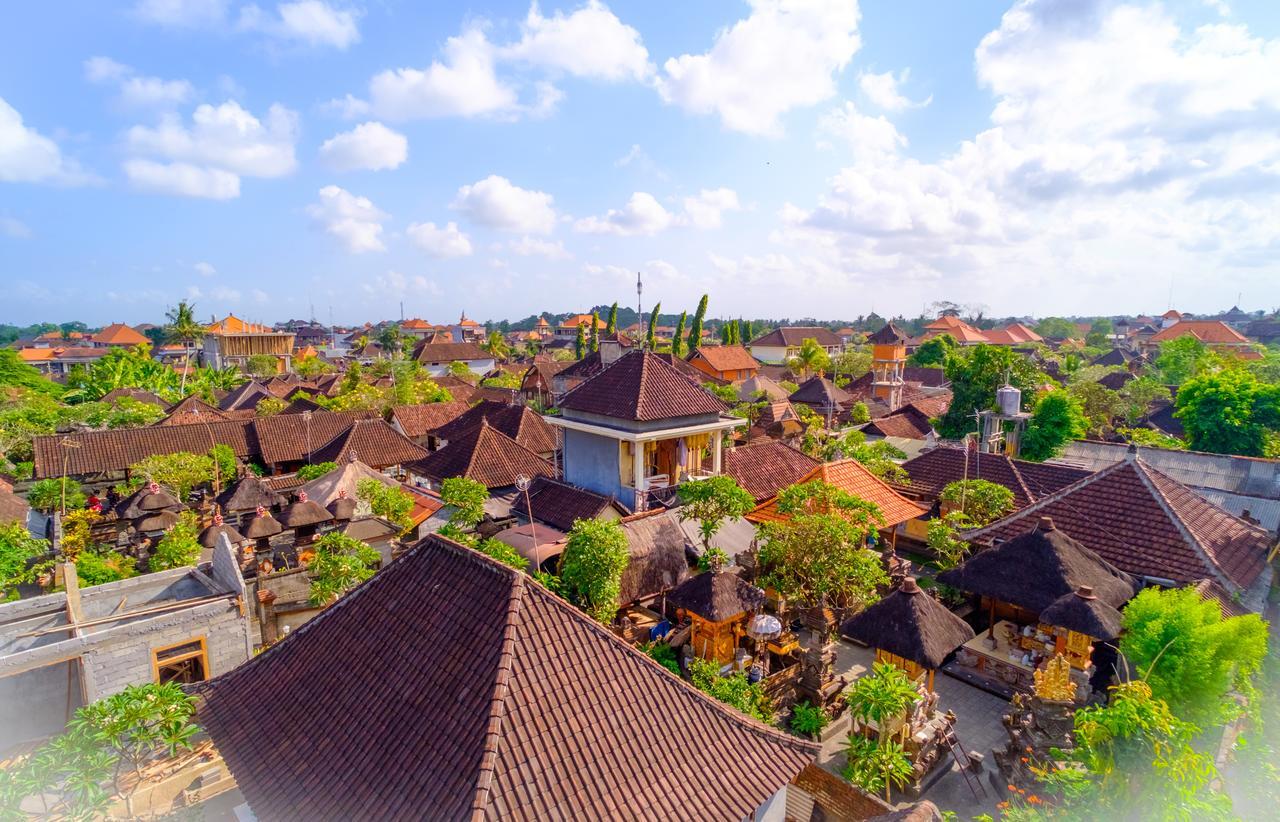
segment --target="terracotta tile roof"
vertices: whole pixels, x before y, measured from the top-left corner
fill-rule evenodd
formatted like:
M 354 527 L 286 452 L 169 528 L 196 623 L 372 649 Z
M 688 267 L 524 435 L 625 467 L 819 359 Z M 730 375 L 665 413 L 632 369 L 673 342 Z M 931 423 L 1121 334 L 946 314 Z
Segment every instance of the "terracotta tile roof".
M 1175 339 L 1189 334 L 1202 342 L 1209 344 L 1238 345 L 1248 345 L 1248 339 L 1226 323 L 1219 321 L 1181 320 L 1166 328 L 1162 329 L 1150 338 L 1150 343 L 1158 343 Z
M 1230 590 L 1246 588 L 1259 576 L 1274 540 L 1264 528 L 1240 520 L 1132 455 L 1117 463 L 983 529 L 968 533 L 970 538 L 981 541 L 1009 539 L 1033 527 L 1040 516 L 1049 516 L 1060 528 L 1122 570 L 1133 574 L 1190 583 L 1210 576 Z
M 759 364 L 746 348 L 739 345 L 722 345 L 720 346 L 702 346 L 698 348 L 693 358 L 702 358 L 714 370 L 720 372 L 742 370 L 758 370 Z
M 178 425 L 209 421 L 225 421 L 229 419 L 221 410 L 203 401 L 196 395 L 192 394 L 169 406 L 165 409 L 166 417 L 154 425 Z
M 38 437 L 34 441 L 35 479 L 62 475 L 63 457 L 67 457 L 67 473 L 73 476 L 124 470 L 150 455 L 182 452 L 205 453 L 210 449 L 210 436 L 214 442 L 228 445 L 240 459 L 258 454 L 258 442 L 250 423 L 239 421 L 213 422 L 208 425 L 147 426 L 142 428 L 95 431 Z M 64 447 L 60 444 L 65 438 L 79 447 Z
M 905 407 L 913 407 L 922 413 L 926 418 L 933 419 L 943 416 L 949 408 L 953 398 L 952 392 L 948 392 L 931 396 L 922 396 L 912 399 Z M 904 390 L 904 398 L 906 393 Z
M 144 344 L 150 342 L 147 338 L 129 326 L 122 323 L 114 323 L 107 326 L 92 336 L 93 342 L 101 345 L 130 346 Z
M 906 342 L 909 337 L 893 323 L 889 322 L 884 326 L 873 334 L 868 337 L 867 342 L 876 345 L 885 345 L 902 344 Z
M 261 384 L 253 380 L 249 380 L 233 389 L 219 401 L 219 409 L 224 410 L 254 409 L 261 400 L 275 397 L 272 393 Z
M 771 498 L 784 488 L 795 483 L 819 465 L 819 461 L 797 449 L 776 440 L 767 439 L 724 450 L 723 455 L 723 472 L 732 478 L 759 502 Z
M 524 447 L 537 454 L 548 454 L 558 450 L 556 430 L 539 415 L 525 405 L 513 405 L 485 400 L 477 404 L 438 430 L 436 435 L 448 441 L 460 436 L 483 420 Z
M 624 355 L 597 375 L 579 385 L 563 397 L 559 404 L 560 409 L 578 411 L 634 421 L 650 421 L 722 413 L 728 406 L 658 357 L 647 351 L 633 351 Z
M 766 398 L 773 401 L 787 400 L 788 392 L 777 381 L 761 374 L 757 375 L 743 382 L 737 386 L 739 400 L 745 401 L 756 401 L 756 396 L 759 392 L 763 392 Z
M 534 479 L 528 494 L 533 513 L 533 518 L 567 533 L 578 519 L 590 520 L 598 518 L 611 507 L 623 517 L 630 512 L 614 499 L 546 476 L 539 476 Z M 529 513 L 525 503 L 525 498 L 522 494 L 517 496 L 512 507 L 513 512 L 528 518 Z
M 0 524 L 13 523 L 26 523 L 29 510 L 29 505 L 26 500 L 7 489 L 0 488 Z
M 460 378 L 447 374 L 434 378 L 436 384 L 447 389 L 455 401 L 463 402 L 469 404 L 476 391 L 475 386 Z
M 199 715 L 256 816 L 263 819 L 419 819 L 426 808 L 434 818 L 585 819 L 744 819 L 792 780 L 817 752 L 817 746 L 749 719 L 684 683 L 524 575 L 438 536 L 425 540 L 341 601 L 265 652 L 200 688 L 204 696 Z
M 314 462 L 336 462 L 341 463 L 357 459 L 366 465 L 376 469 L 408 463 L 425 456 L 429 453 L 379 418 L 354 420 L 347 428 L 315 451 L 312 458 Z
M 1013 492 L 1016 509 L 1021 509 L 1042 497 L 1062 489 L 1091 474 L 1087 470 L 1061 465 L 1013 460 L 1001 454 L 967 452 L 968 459 L 966 471 L 966 453 L 964 449 L 940 447 L 926 451 L 902 464 L 910 479 L 902 488 L 912 495 L 931 502 L 936 501 L 948 483 L 966 478 L 987 480 L 1006 487 Z
M 1251 613 L 1245 606 L 1237 602 L 1231 593 L 1210 577 L 1200 581 L 1193 586 L 1202 599 L 1206 601 L 1213 601 L 1219 606 L 1223 620 Z
M 874 475 L 854 459 L 819 464 L 797 482 L 822 481 L 863 500 L 874 503 L 879 507 L 884 518 L 884 527 L 889 528 L 906 521 L 922 516 L 927 511 L 907 499 Z M 788 517 L 778 511 L 776 495 L 748 514 L 746 519 L 757 524 L 772 521 L 785 521 Z
M 405 434 L 414 439 L 424 436 L 435 434 L 441 427 L 456 419 L 468 410 L 468 403 L 456 401 L 450 402 L 400 406 L 393 406 L 392 411 L 392 420 L 398 422 Z
M 548 391 L 552 390 L 552 381 L 555 376 L 569 367 L 573 363 L 557 361 L 536 361 L 527 368 L 522 381 L 522 387 L 530 391 L 540 383 L 543 389 Z
M 750 346 L 778 347 L 800 346 L 804 339 L 812 338 L 821 346 L 838 346 L 843 345 L 841 339 L 829 329 L 824 327 L 783 327 L 771 331 L 749 343 Z
M 555 469 L 553 465 L 482 420 L 480 424 L 471 428 L 444 448 L 406 465 L 409 470 L 434 481 L 463 476 L 476 481 L 491 489 L 512 486 L 519 476 L 555 476 Z
M 109 403 L 125 398 L 165 408 L 170 405 L 157 395 L 148 391 L 132 388 L 117 388 L 104 395 L 101 401 Z
M 884 437 L 899 437 L 909 439 L 925 440 L 933 430 L 929 422 L 929 416 L 918 410 L 913 405 L 890 415 L 874 420 L 861 430 L 865 433 L 878 435 Z
M 324 445 L 350 426 L 354 420 L 377 416 L 372 412 L 327 412 L 314 412 L 308 416 L 304 414 L 279 415 L 255 418 L 250 424 L 260 446 L 261 458 L 267 466 L 306 460 L 309 452 L 313 456 Z
M 792 403 L 798 402 L 824 408 L 838 406 L 851 400 L 851 395 L 826 378 L 820 375 L 814 375 L 801 384 L 789 398 Z
M 959 343 L 979 343 L 988 341 L 984 332 L 954 316 L 943 316 L 924 327 L 926 331 L 921 340 L 926 340 L 945 334 L 952 336 Z
M 264 325 L 248 322 L 237 317 L 233 314 L 229 314 L 221 320 L 216 321 L 206 328 L 207 333 L 218 335 L 253 334 L 271 333 L 272 329 Z M 292 333 L 290 332 L 278 332 L 282 333 Z
M 413 350 L 413 358 L 420 363 L 444 363 L 458 361 L 472 361 L 492 359 L 491 355 L 486 352 L 475 343 L 463 342 L 430 342 L 424 341 L 417 344 Z

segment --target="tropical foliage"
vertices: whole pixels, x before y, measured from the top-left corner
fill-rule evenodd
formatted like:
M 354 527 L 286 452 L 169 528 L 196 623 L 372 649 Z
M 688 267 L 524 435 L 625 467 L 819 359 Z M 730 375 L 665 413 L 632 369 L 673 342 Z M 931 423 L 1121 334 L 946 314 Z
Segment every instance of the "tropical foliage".
M 34 562 L 48 554 L 49 548 L 49 541 L 32 536 L 23 523 L 13 522 L 0 525 L 0 602 L 18 599 L 18 586 L 32 582 L 34 577 Z
M 78 482 L 68 478 L 46 478 L 33 483 L 28 492 L 27 499 L 30 506 L 45 513 L 63 509 L 63 502 L 65 493 L 65 507 L 67 511 L 83 508 L 87 499 Z
M 1083 437 L 1088 429 L 1088 423 L 1078 401 L 1064 390 L 1052 390 L 1044 393 L 1037 401 L 1035 408 L 1022 436 L 1020 454 L 1023 459 L 1034 461 L 1043 461 L 1057 455 L 1068 442 Z
M 998 519 L 1014 509 L 1014 496 L 1011 490 L 1001 485 L 982 479 L 955 480 L 945 486 L 939 497 L 940 501 L 953 511 L 963 513 L 966 517 L 970 527 L 982 527 Z
M 337 466 L 336 462 L 330 461 L 301 466 L 296 473 L 297 478 L 304 482 L 308 482 L 326 474 L 335 469 Z
M 691 683 L 700 690 L 747 715 L 766 723 L 772 721 L 774 711 L 761 683 L 751 683 L 745 673 L 740 671 L 724 676 L 720 676 L 720 667 L 717 663 L 695 657 L 689 661 L 688 668 Z
M 1259 457 L 1280 457 L 1280 385 L 1262 384 L 1251 371 L 1235 367 L 1189 379 L 1177 393 L 1175 416 L 1183 423 L 1188 443 L 1192 450 Z
M 859 678 L 843 695 L 854 722 L 871 724 L 884 729 L 892 719 L 903 718 L 920 697 L 915 685 L 901 669 L 886 663 L 875 663 L 872 672 Z M 883 790 L 888 800 L 890 786 L 904 787 L 913 772 L 904 750 L 885 733 L 873 740 L 854 732 L 850 737 L 847 752 L 846 778 L 870 792 L 877 793 Z
M 598 621 L 607 624 L 611 623 L 618 609 L 622 575 L 628 564 L 629 556 L 625 534 L 616 522 L 592 519 L 583 519 L 575 522 L 569 534 L 565 550 L 561 557 L 559 575 L 567 598 Z
M 185 452 L 177 452 L 170 454 L 155 454 L 148 457 L 130 467 L 130 473 L 143 477 L 173 491 L 179 500 L 184 500 L 196 488 L 213 483 L 214 477 L 215 461 L 208 455 Z
M 711 540 L 727 520 L 739 519 L 751 511 L 755 503 L 754 497 L 743 489 L 731 476 L 720 475 L 695 482 L 689 482 L 679 486 L 678 494 L 681 505 L 677 513 L 681 521 L 693 520 L 697 522 L 705 551 L 712 549 Z
M 400 527 L 402 534 L 413 526 L 411 514 L 413 507 L 413 497 L 396 483 L 393 487 L 370 477 L 357 482 L 357 497 L 367 502 L 372 513 Z
M 148 566 L 151 571 L 157 571 L 186 566 L 194 565 L 200 560 L 201 546 L 198 541 L 199 528 L 195 513 L 187 511 L 181 514 L 178 522 L 165 532 L 156 544 L 154 551 L 148 562 Z
M 378 552 L 365 543 L 337 531 L 331 531 L 315 542 L 315 555 L 308 565 L 308 572 L 311 578 L 309 600 L 313 605 L 324 606 L 334 602 L 347 592 L 373 575 L 380 560 Z

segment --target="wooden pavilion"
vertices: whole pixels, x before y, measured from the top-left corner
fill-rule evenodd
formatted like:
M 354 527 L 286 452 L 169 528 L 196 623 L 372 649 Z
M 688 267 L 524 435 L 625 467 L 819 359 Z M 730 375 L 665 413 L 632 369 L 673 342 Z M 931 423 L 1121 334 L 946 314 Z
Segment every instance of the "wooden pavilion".
M 680 616 L 688 615 L 691 621 L 690 644 L 696 657 L 715 662 L 722 666 L 734 663 L 740 639 L 746 635 L 746 625 L 752 614 L 764 604 L 766 594 L 736 574 L 717 566 L 711 570 L 693 577 L 673 589 L 667 596 L 668 603 L 676 608 Z

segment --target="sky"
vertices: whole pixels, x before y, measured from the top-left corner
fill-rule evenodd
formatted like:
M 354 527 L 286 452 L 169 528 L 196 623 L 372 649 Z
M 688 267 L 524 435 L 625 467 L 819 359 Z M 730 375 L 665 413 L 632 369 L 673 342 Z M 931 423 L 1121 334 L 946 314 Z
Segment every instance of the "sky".
M 309 317 L 346 324 L 395 317 L 501 319 L 635 301 L 635 273 L 645 276 L 645 309 L 690 310 L 709 293 L 711 316 L 850 318 L 870 312 L 914 316 L 939 299 L 980 307 L 989 315 L 1078 315 L 1272 308 L 1280 304 L 1280 5 L 1270 0 L 1017 0 L 758 0 L 429 3 L 406 0 L 140 0 L 133 2 L 8 3 L 0 12 L 0 321 L 157 322 L 178 299 L 192 300 L 200 317 L 229 313 L 266 322 Z

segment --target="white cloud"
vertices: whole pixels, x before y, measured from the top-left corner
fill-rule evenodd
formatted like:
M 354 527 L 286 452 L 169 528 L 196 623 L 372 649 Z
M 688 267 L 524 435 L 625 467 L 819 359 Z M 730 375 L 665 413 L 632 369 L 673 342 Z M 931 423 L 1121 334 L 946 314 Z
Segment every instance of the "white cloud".
M 310 47 L 327 46 L 344 50 L 360 40 L 357 20 L 360 15 L 356 10 L 338 8 L 321 0 L 297 0 L 297 2 L 282 3 L 277 6 L 275 16 L 252 4 L 242 7 L 237 27 L 243 30 L 259 32 L 281 40 L 299 43 Z
M 362 288 L 368 295 L 380 298 L 405 296 L 414 292 L 436 295 L 440 293 L 439 287 L 433 282 L 421 275 L 408 276 L 395 270 L 389 270 L 386 274 L 377 276 L 365 281 Z
M 899 91 L 899 86 L 909 80 L 909 69 L 905 69 L 896 76 L 891 72 L 877 73 L 860 73 L 859 78 L 859 85 L 863 93 L 872 104 L 886 111 L 900 111 L 910 108 L 919 108 L 927 106 L 932 100 L 932 95 L 919 102 L 910 100 Z
M 737 193 L 731 189 L 722 187 L 715 189 L 703 189 L 697 196 L 683 198 L 686 222 L 696 228 L 703 229 L 719 228 L 722 223 L 722 214 L 726 211 L 737 211 L 741 209 Z
M 320 202 L 307 206 L 307 212 L 326 232 L 335 237 L 352 253 L 360 253 L 386 250 L 381 238 L 383 231 L 382 223 L 388 216 L 374 206 L 368 198 L 355 195 L 337 186 L 329 185 L 319 190 Z
M 405 136 L 375 121 L 360 124 L 350 131 L 338 134 L 323 143 L 319 151 L 321 161 L 331 169 L 339 171 L 364 170 L 383 170 L 394 169 L 406 161 L 408 152 L 408 142 Z
M 221 302 L 238 302 L 241 298 L 241 292 L 233 288 L 220 286 L 213 289 L 210 295 L 212 298 Z
M 609 81 L 644 80 L 653 70 L 638 31 L 622 22 L 599 0 L 589 0 L 583 7 L 567 15 L 559 11 L 549 18 L 542 15 L 536 1 L 532 4 L 522 27 L 522 36 L 519 41 L 503 48 L 500 52 L 504 58 L 563 71 L 571 75 Z
M 265 304 L 269 302 L 270 298 L 266 292 L 260 289 L 255 289 L 250 290 L 250 295 L 253 301 L 258 304 Z
M 565 249 L 562 241 L 550 241 L 526 236 L 512 242 L 508 245 L 512 252 L 521 256 L 539 256 L 559 260 L 571 259 L 573 255 Z
M 445 41 L 443 61 L 434 61 L 427 69 L 403 68 L 384 71 L 374 76 L 369 83 L 369 99 L 367 103 L 350 98 L 342 104 L 349 116 L 370 112 L 392 121 L 452 116 L 468 117 L 516 111 L 517 95 L 514 89 L 499 80 L 496 74 L 494 49 L 481 29 L 473 27 Z
M 25 125 L 21 114 L 0 97 L 0 182 L 49 182 L 70 185 L 94 182 L 93 176 L 83 171 L 75 161 L 64 156 L 56 142 Z
M 849 146 L 857 158 L 894 153 L 907 144 L 906 139 L 884 115 L 873 117 L 860 113 L 852 102 L 846 102 L 843 106 L 824 115 L 819 122 L 819 132 L 837 138 L 840 142 Z
M 860 14 L 855 0 L 750 0 L 751 15 L 720 32 L 708 53 L 668 58 L 656 85 L 664 100 L 694 113 L 717 113 L 726 128 L 754 134 L 775 135 L 781 132 L 778 117 L 794 108 L 812 106 L 836 94 L 835 77 L 847 64 L 861 45 L 857 30 Z
M 410 224 L 405 231 L 414 244 L 431 256 L 439 258 L 448 258 L 472 255 L 472 245 L 468 237 L 459 230 L 456 222 L 448 222 L 444 227 L 438 227 L 432 222 Z
M 634 192 L 623 209 L 609 209 L 603 217 L 592 216 L 577 220 L 574 225 L 575 230 L 585 233 L 602 234 L 612 234 L 621 236 L 652 235 L 660 232 L 675 224 L 676 218 L 650 194 L 645 192 Z
M 222 22 L 226 14 L 228 0 L 138 0 L 134 7 L 134 14 L 147 22 L 169 27 L 188 28 L 217 24 Z
M 0 234 L 15 239 L 27 239 L 31 237 L 32 233 L 29 227 L 24 223 L 16 218 L 0 215 Z
M 147 192 L 180 196 L 221 200 L 237 198 L 240 192 L 240 179 L 238 175 L 221 169 L 198 166 L 182 162 L 164 163 L 141 159 L 129 159 L 122 164 L 125 174 L 135 188 Z
M 121 103 L 133 107 L 145 107 L 154 106 L 171 107 L 187 101 L 195 94 L 192 84 L 186 80 L 165 80 L 160 78 L 139 75 L 133 68 L 106 57 L 96 56 L 84 61 L 85 73 L 88 80 L 96 84 L 111 84 L 117 86 Z
M 208 262 L 201 261 L 194 264 L 193 267 L 196 271 L 196 272 L 205 277 L 213 277 L 217 272 L 216 268 Z
M 504 231 L 526 234 L 548 234 L 555 228 L 556 218 L 552 196 L 543 192 L 523 189 L 501 176 L 491 175 L 475 184 L 461 186 L 451 206 L 478 224 Z

